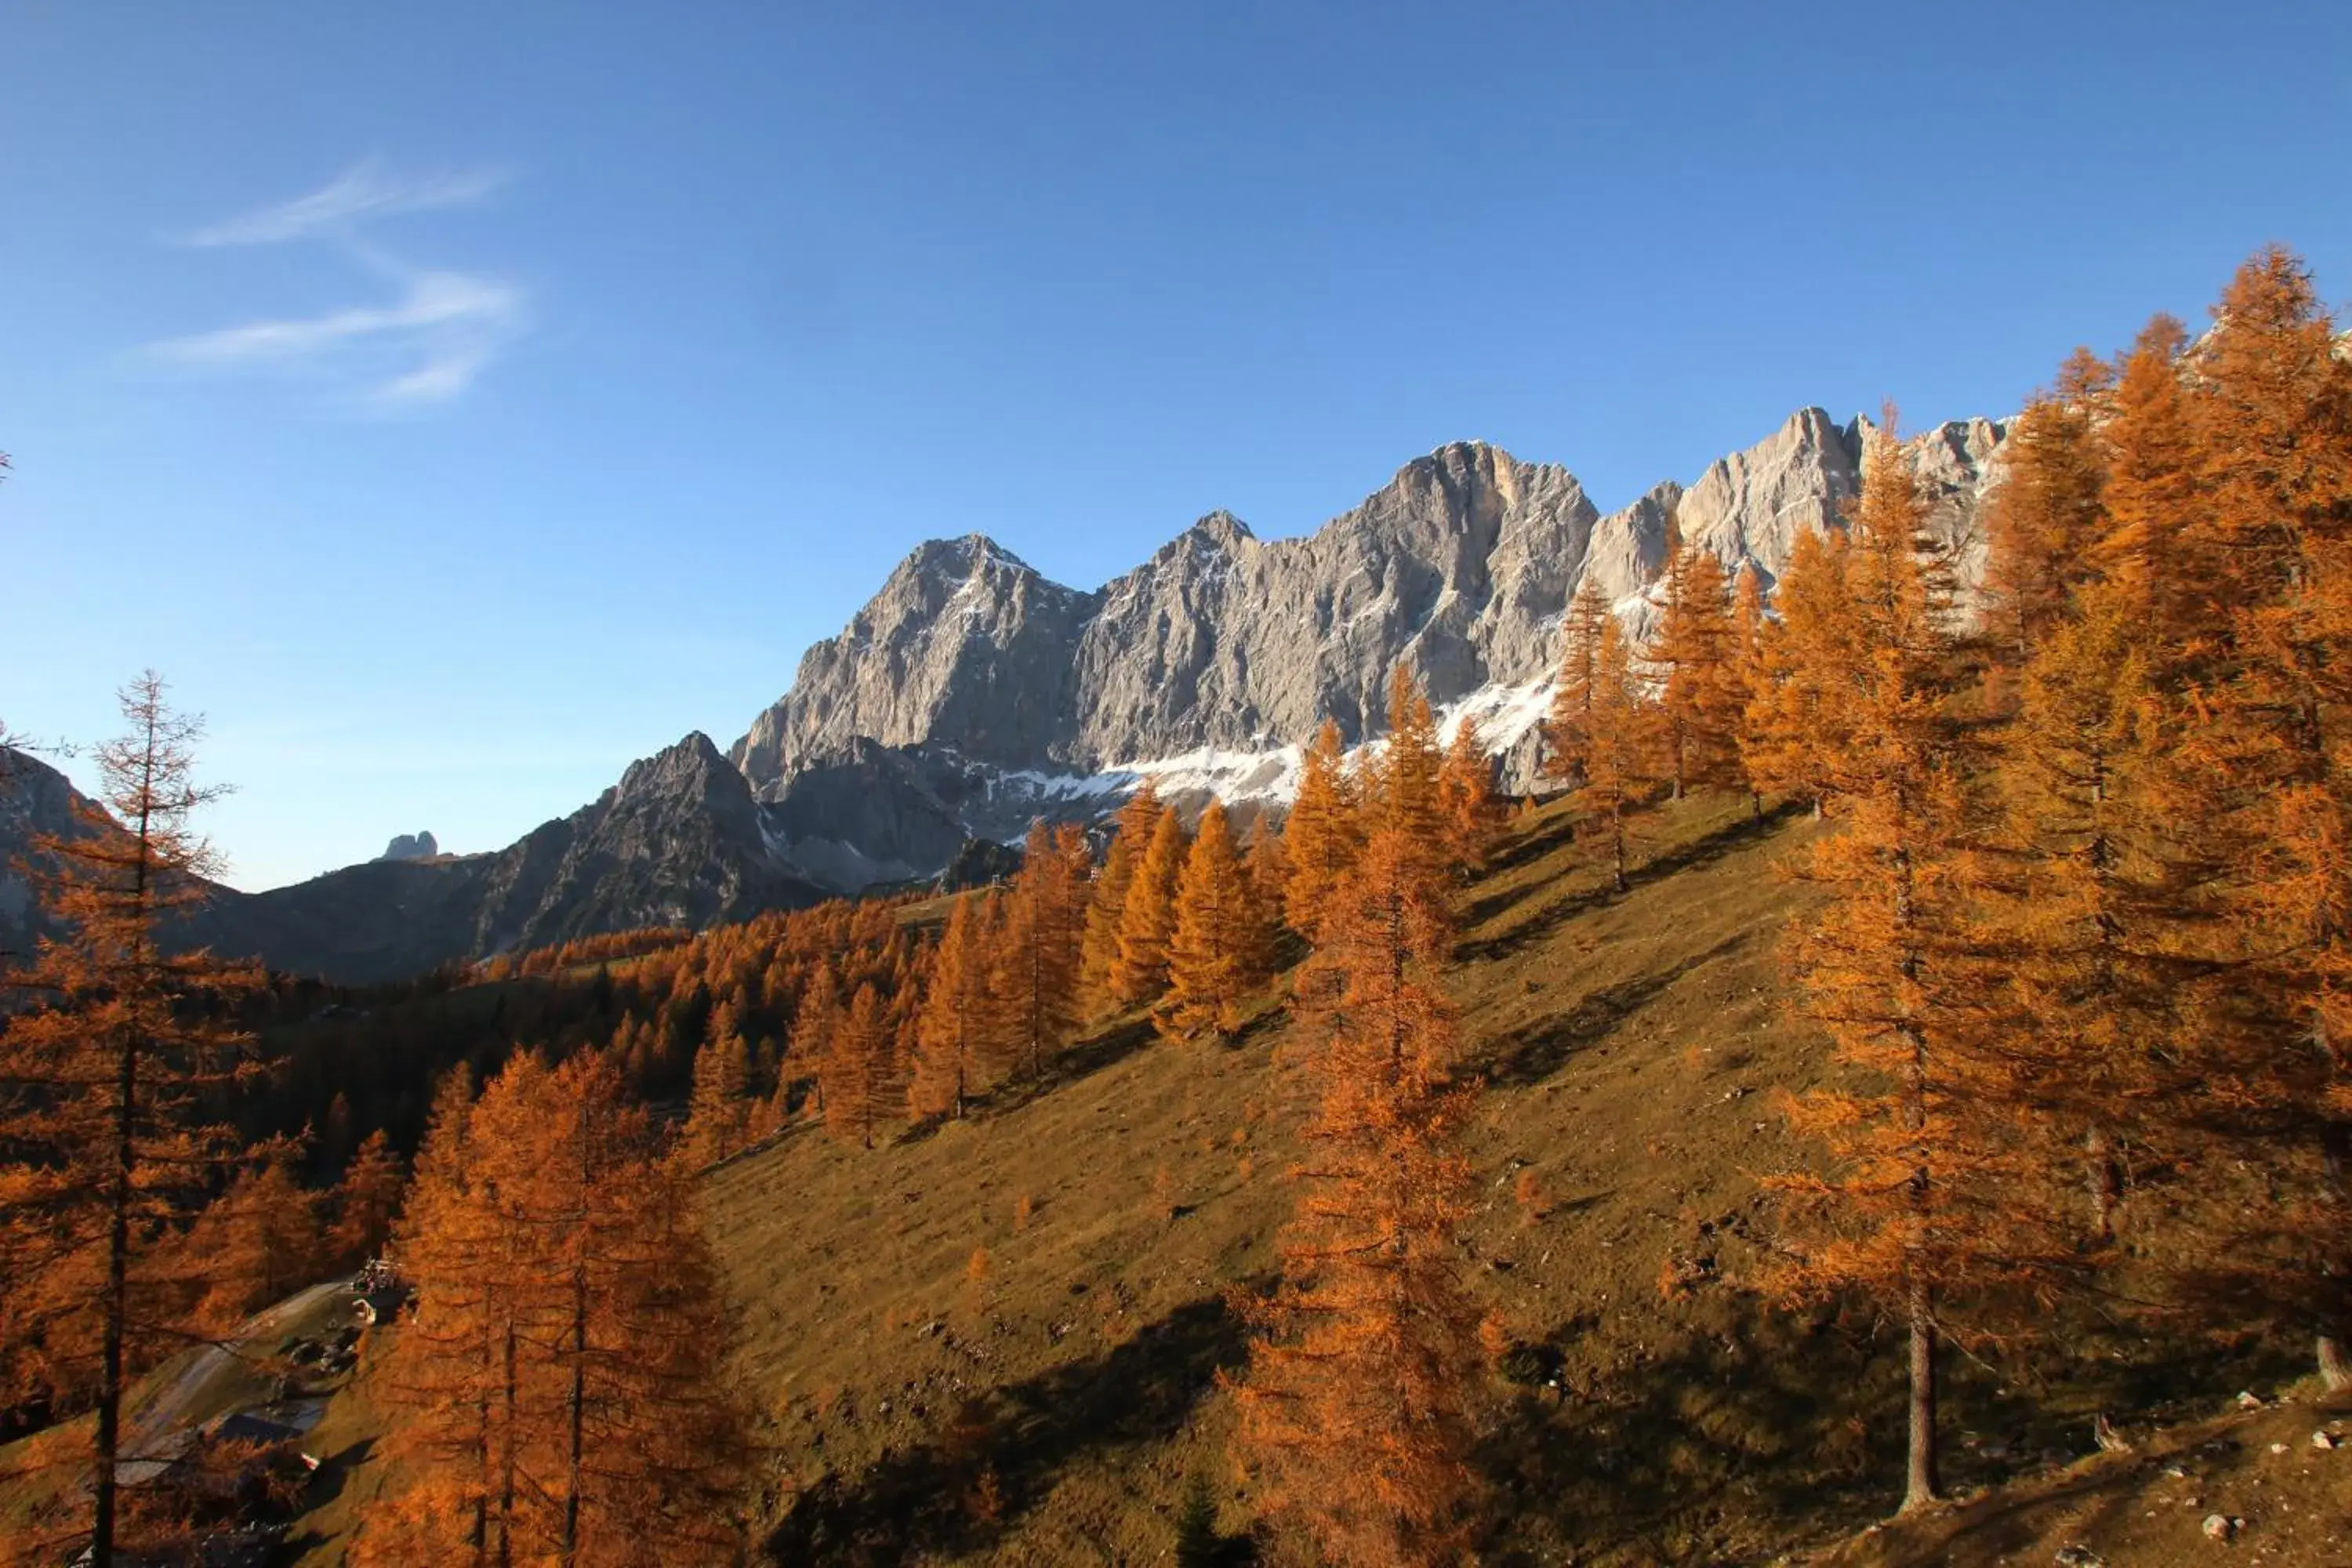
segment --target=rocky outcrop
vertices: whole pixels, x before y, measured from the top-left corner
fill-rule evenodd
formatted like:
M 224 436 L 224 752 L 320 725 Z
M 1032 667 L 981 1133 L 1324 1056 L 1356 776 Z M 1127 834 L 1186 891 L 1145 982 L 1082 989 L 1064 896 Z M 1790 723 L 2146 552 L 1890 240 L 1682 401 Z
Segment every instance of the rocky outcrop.
M 427 830 L 413 835 L 404 834 L 395 836 L 390 842 L 385 851 L 376 858 L 380 861 L 394 861 L 432 859 L 440 853 L 435 836 Z
M 758 718 L 733 750 L 732 759 L 751 779 L 773 787 L 787 773 L 859 738 L 891 745 L 942 742 L 980 761 L 1013 767 L 1055 752 L 1073 704 L 1071 654 L 1096 598 L 1052 583 L 986 538 L 976 534 L 922 544 L 906 558 L 843 633 L 809 648 L 791 692 Z
M 1081 774 L 1207 748 L 1268 749 L 1303 738 L 1327 715 L 1354 742 L 1380 732 L 1390 670 L 1405 661 L 1440 705 L 1545 679 L 1552 669 L 1561 610 L 1589 576 L 1641 630 L 1644 591 L 1664 563 L 1671 523 L 1734 568 L 1751 563 L 1773 583 L 1801 532 L 1833 526 L 1855 493 L 1866 425 L 1805 408 L 1759 445 L 1713 463 L 1690 485 L 1664 482 L 1627 507 L 1602 516 L 1568 469 L 1523 462 L 1490 445 L 1458 442 L 1406 465 L 1377 493 L 1306 538 L 1265 542 L 1229 513 L 1211 512 L 1134 570 L 1090 595 L 1058 586 L 977 535 L 919 548 L 841 635 L 813 647 L 790 693 L 757 719 L 731 753 L 764 800 L 783 799 L 802 771 L 828 766 L 854 739 L 953 756 L 998 770 Z M 1981 419 L 1942 426 L 1908 443 L 1968 572 L 1982 561 L 1973 525 L 1978 500 L 1995 475 L 2001 426 Z

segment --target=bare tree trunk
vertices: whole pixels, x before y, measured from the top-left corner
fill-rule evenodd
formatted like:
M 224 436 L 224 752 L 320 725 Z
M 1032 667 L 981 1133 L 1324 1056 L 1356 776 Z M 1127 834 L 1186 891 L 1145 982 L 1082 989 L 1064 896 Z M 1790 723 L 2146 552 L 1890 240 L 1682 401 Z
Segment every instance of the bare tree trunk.
M 1915 1268 L 1908 1285 L 1909 1351 L 1909 1401 L 1906 1480 L 1903 1511 L 1906 1513 L 1935 1501 L 1940 1494 L 1936 1435 L 1937 1404 L 1936 1364 L 1937 1336 L 1933 1322 L 1929 1287 L 1923 1271 Z
M 1626 868 L 1625 837 L 1622 823 L 1622 795 L 1612 801 L 1612 821 L 1613 842 L 1613 888 L 1620 896 L 1626 893 L 1629 888 Z
M 512 1539 L 517 1459 L 516 1456 L 518 1387 L 516 1331 L 510 1323 L 504 1335 L 504 1393 L 506 1414 L 506 1430 L 502 1454 L 499 1507 L 499 1535 L 497 1560 L 500 1568 L 513 1568 Z
M 137 1059 L 136 1044 L 126 1036 L 121 1045 L 118 1067 L 114 1160 L 110 1180 L 107 1284 L 103 1315 L 102 1363 L 96 1439 L 91 1561 L 96 1568 L 108 1568 L 113 1562 L 121 1409 L 124 1367 L 124 1334 L 127 1311 L 127 1265 L 130 1237 L 129 1212 L 131 1201 Z
M 572 1364 L 570 1392 L 568 1478 L 561 1561 L 568 1568 L 574 1562 L 577 1552 L 584 1455 L 584 1378 L 588 1313 L 588 1293 L 584 1263 L 573 1269 Z

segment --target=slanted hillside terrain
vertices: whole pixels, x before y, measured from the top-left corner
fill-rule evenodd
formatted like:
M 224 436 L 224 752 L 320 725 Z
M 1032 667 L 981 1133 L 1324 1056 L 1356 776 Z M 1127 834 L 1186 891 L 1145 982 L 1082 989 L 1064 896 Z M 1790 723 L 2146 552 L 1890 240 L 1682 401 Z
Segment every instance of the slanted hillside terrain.
M 2186 1431 L 2185 1489 L 2158 1447 L 2090 1459 L 2100 1412 L 2129 1432 L 2221 1412 L 2242 1387 L 2273 1395 L 2301 1363 L 2258 1342 L 2230 1351 L 2151 1341 L 2077 1313 L 2000 1363 L 1950 1358 L 1951 1486 L 1990 1498 L 1862 1536 L 1900 1497 L 1903 1403 L 1897 1332 L 1861 1310 L 1785 1313 L 1751 1289 L 1774 1235 L 1764 1176 L 1804 1163 L 1772 1100 L 1829 1078 L 1828 1047 L 1780 1007 L 1779 928 L 1811 895 L 1778 869 L 1817 829 L 1798 813 L 1751 822 L 1745 801 L 1701 800 L 1642 815 L 1630 892 L 1612 896 L 1556 807 L 1520 817 L 1462 898 L 1453 986 L 1471 1054 L 1487 1083 L 1470 1144 L 1484 1197 L 1464 1250 L 1498 1358 L 1484 1397 L 1488 1561 L 1528 1563 L 1775 1563 L 1819 1551 L 1839 1564 L 2042 1562 L 2075 1544 L 2120 1563 L 2168 1563 L 2176 1538 L 2211 1552 L 2180 1492 L 2243 1520 L 2238 1543 L 2275 1562 L 2336 1562 L 2315 1521 L 2352 1471 L 2352 1453 L 2308 1445 L 2334 1415 L 2294 1408 L 2233 1417 L 2225 1451 Z M 1235 1046 L 1160 1043 L 1139 1019 L 1121 1020 L 1074 1046 L 1045 1084 L 1003 1089 L 961 1122 L 912 1131 L 869 1151 L 803 1123 L 707 1173 L 709 1220 L 740 1316 L 739 1365 L 771 1444 L 762 1533 L 778 1563 L 1164 1563 L 1181 1501 L 1197 1476 L 1215 1489 L 1222 1529 L 1240 1537 L 1248 1519 L 1223 1448 L 1233 1413 L 1217 1378 L 1245 1353 L 1233 1294 L 1265 1286 L 1290 1205 L 1298 1094 L 1286 1066 L 1293 1025 L 1272 996 Z M 341 1562 L 352 1519 L 386 1479 L 373 1455 L 384 1408 L 364 1369 L 313 1436 L 329 1466 L 295 1536 L 305 1563 Z M 2272 1462 L 2273 1426 L 2305 1446 Z

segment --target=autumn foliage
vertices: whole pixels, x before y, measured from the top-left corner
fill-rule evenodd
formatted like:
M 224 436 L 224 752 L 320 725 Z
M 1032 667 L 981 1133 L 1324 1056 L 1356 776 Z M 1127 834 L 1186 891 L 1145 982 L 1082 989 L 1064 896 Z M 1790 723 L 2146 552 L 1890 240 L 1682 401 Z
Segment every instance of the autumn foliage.
M 735 1563 L 745 1547 L 740 1508 L 751 1457 L 745 1416 L 725 1388 L 725 1330 L 715 1268 L 698 1229 L 688 1174 L 665 1158 L 646 1110 L 628 1101 L 619 1072 L 603 1053 L 584 1053 L 555 1067 L 530 1054 L 515 1058 L 473 1101 L 461 1078 L 441 1097 L 399 1238 L 402 1264 L 418 1296 L 378 1384 L 402 1414 L 389 1438 L 403 1483 L 365 1510 L 355 1554 L 364 1563 L 565 1562 L 577 1563 Z

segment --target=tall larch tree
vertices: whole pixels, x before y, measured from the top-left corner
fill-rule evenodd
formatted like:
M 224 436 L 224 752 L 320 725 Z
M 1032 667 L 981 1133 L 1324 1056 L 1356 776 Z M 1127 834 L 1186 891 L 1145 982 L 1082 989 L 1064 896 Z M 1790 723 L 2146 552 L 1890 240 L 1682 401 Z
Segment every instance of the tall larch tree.
M 877 1130 L 901 1111 L 904 1097 L 897 1079 L 893 1032 L 880 994 L 871 984 L 860 986 L 840 1025 L 833 1031 L 831 1047 L 820 1070 L 826 1127 L 838 1136 L 857 1139 L 863 1147 L 872 1149 Z
M 1589 729 L 1601 677 L 1600 662 L 1603 637 L 1615 617 L 1596 577 L 1588 568 L 1564 614 L 1562 625 L 1562 654 L 1556 691 L 1543 730 L 1543 774 L 1575 788 L 1583 783 L 1590 744 Z
M 1127 899 L 1138 867 L 1148 849 L 1162 810 L 1151 780 L 1145 779 L 1117 813 L 1112 838 L 1090 889 L 1081 948 L 1080 1001 L 1087 1017 L 1097 1020 L 1120 1006 L 1112 973 L 1118 965 Z
M 1921 495 L 1890 420 L 1870 435 L 1845 580 L 1853 597 L 1857 657 L 1840 669 L 1810 672 L 1839 721 L 1815 764 L 1842 802 L 1843 829 L 1814 841 L 1806 875 L 1830 896 L 1822 915 L 1792 929 L 1790 956 L 1811 1016 L 1826 1030 L 1855 1084 L 1791 1101 L 1792 1123 L 1827 1146 L 1830 1169 L 1782 1180 L 1794 1246 L 1780 1287 L 1799 1299 L 1857 1289 L 1903 1323 L 1908 1339 L 1908 1438 L 1904 1509 L 1918 1508 L 1939 1495 L 1937 1409 L 1939 1342 L 1963 1328 L 1957 1309 L 2003 1288 L 2033 1289 L 2081 1233 L 2051 1222 L 2051 1205 L 2037 1200 L 2038 1150 L 2018 1133 L 2016 1100 L 2000 1050 L 1971 1050 L 1974 995 L 1983 979 L 1970 961 L 1969 845 L 1972 816 L 1953 692 L 1953 625 Z
M 2106 469 L 2098 435 L 2113 370 L 2082 350 L 2063 366 L 2056 386 L 2032 399 L 2013 423 L 2002 447 L 2003 479 L 1987 504 L 1983 618 L 1997 666 L 2014 670 L 2031 659 L 2042 639 L 2070 618 L 2073 592 L 2097 572 L 2097 547 L 2108 526 L 2102 497 Z
M 1274 965 L 1276 946 L 1284 920 L 1284 902 L 1289 877 L 1285 837 L 1276 827 L 1269 813 L 1262 810 L 1256 814 L 1244 841 L 1243 869 L 1270 973 Z
M 1360 803 L 1346 764 L 1344 744 L 1337 721 L 1326 717 L 1303 754 L 1299 784 L 1284 826 L 1283 846 L 1288 871 L 1283 897 L 1284 918 L 1291 929 L 1310 939 L 1332 889 L 1352 864 L 1360 838 Z
M 1736 670 L 1737 645 L 1722 565 L 1713 552 L 1697 544 L 1682 542 L 1675 532 L 1658 587 L 1661 612 L 1655 631 L 1639 658 L 1645 673 L 1658 688 L 1657 739 L 1663 775 L 1676 801 L 1696 788 L 1718 788 L 1732 783 L 1737 772 L 1737 749 L 1741 707 Z
M 1485 747 L 1476 717 L 1465 713 L 1459 718 L 1446 752 L 1439 781 L 1440 803 L 1446 831 L 1445 844 L 1450 863 L 1465 874 L 1483 869 L 1499 817 L 1494 786 L 1494 761 Z
M 2300 259 L 2273 247 L 2242 267 L 2214 309 L 2215 326 L 2194 351 L 2193 426 L 2200 448 L 2199 496 L 2173 539 L 2206 575 L 2189 585 L 2200 725 L 2178 750 L 2223 810 L 2201 819 L 2205 843 L 2230 858 L 2226 904 L 2233 984 L 2200 1016 L 2195 1047 L 2217 1111 L 2238 1121 L 2240 1152 L 2260 1152 L 2281 1193 L 2263 1233 L 2242 1238 L 2237 1250 L 2267 1268 L 2261 1295 L 2315 1335 L 2323 1376 L 2338 1387 L 2352 1377 L 2352 365 Z
M 218 793 L 194 781 L 201 720 L 174 712 L 152 670 L 120 693 L 126 732 L 95 749 L 99 795 L 70 834 L 39 838 L 33 847 L 41 899 L 61 929 L 11 981 L 22 1001 L 0 1037 L 0 1368 L 7 1394 L 95 1405 L 88 1540 L 92 1562 L 108 1563 L 117 1548 L 118 1482 L 123 1393 L 136 1370 L 180 1345 L 191 1301 L 187 1280 L 170 1279 L 170 1240 L 207 1190 L 234 1166 L 239 1152 L 231 1131 L 208 1121 L 208 1109 L 256 1071 L 249 1038 L 232 1026 L 236 1001 L 258 984 L 257 973 L 169 947 L 166 932 L 206 893 L 202 879 L 217 865 L 194 818 Z
M 821 958 L 815 963 L 797 1005 L 788 1038 L 785 1072 L 789 1076 L 811 1081 L 817 1112 L 824 1111 L 824 1064 L 832 1058 L 835 1040 L 844 1020 L 839 984 L 831 961 Z
M 749 1469 L 748 1421 L 725 1388 L 726 1331 L 715 1269 L 694 1214 L 688 1172 L 662 1158 L 647 1112 L 625 1095 L 616 1065 L 591 1051 L 552 1068 L 532 1056 L 513 1060 L 465 1117 L 463 1158 L 427 1146 L 406 1253 L 418 1300 L 385 1371 L 385 1389 L 407 1416 L 386 1442 L 405 1457 L 394 1487 L 364 1510 L 356 1550 L 361 1562 L 392 1564 L 428 1560 L 577 1564 L 739 1561 L 745 1544 L 740 1505 Z
M 742 1149 L 748 1135 L 751 1107 L 749 1048 L 737 1025 L 738 1015 L 731 1005 L 724 1004 L 713 1010 L 706 1037 L 694 1058 L 688 1110 L 681 1149 L 696 1169 L 727 1159 Z
M 1254 1474 L 1264 1510 L 1311 1539 L 1322 1561 L 1343 1565 L 1439 1564 L 1465 1560 L 1471 1495 L 1469 1395 L 1481 1363 L 1475 1308 L 1462 1287 L 1454 1234 L 1469 1209 L 1470 1171 L 1454 1144 L 1468 1110 L 1469 1090 L 1456 1077 L 1454 1016 L 1437 979 L 1451 945 L 1443 886 L 1392 826 L 1377 830 L 1334 899 L 1298 990 L 1309 1050 L 1301 1072 L 1314 1104 L 1303 1132 L 1309 1154 L 1292 1173 L 1304 1191 L 1282 1245 L 1283 1279 L 1271 1299 L 1247 1304 L 1255 1333 L 1245 1374 L 1235 1388 L 1238 1455 Z
M 1160 812 L 1149 846 L 1136 868 L 1122 910 L 1118 953 L 1111 973 L 1111 990 L 1121 1005 L 1132 1006 L 1158 1000 L 1168 985 L 1168 944 L 1174 929 L 1176 894 L 1187 848 L 1187 837 L 1174 810 Z
M 330 1239 L 331 1251 L 341 1266 L 352 1267 L 383 1254 L 390 1240 L 406 1182 L 402 1163 L 381 1128 L 371 1131 L 353 1153 L 336 1189 L 334 1198 L 335 1217 Z
M 291 1168 L 296 1149 L 283 1145 L 260 1151 L 261 1159 L 240 1173 L 202 1214 L 186 1235 L 184 1272 L 204 1283 L 193 1321 L 204 1331 L 219 1337 L 230 1337 L 249 1314 L 316 1280 L 331 1266 L 313 1194 L 302 1187 Z
M 991 996 L 987 956 L 982 945 L 982 895 L 967 892 L 954 900 L 925 984 L 909 1084 L 909 1109 L 916 1117 L 962 1116 L 969 1098 L 978 1089 L 990 1032 Z
M 1766 655 L 1769 621 L 1760 571 L 1752 561 L 1743 563 L 1736 580 L 1732 619 L 1734 645 L 1733 686 L 1738 705 L 1734 733 L 1740 783 L 1749 795 L 1752 819 L 1759 825 L 1763 818 L 1763 776 L 1755 759 L 1770 744 L 1762 726 L 1768 710 L 1761 699 L 1770 690 L 1771 679 Z
M 1628 890 L 1627 819 L 1654 781 L 1657 728 L 1655 710 L 1644 700 L 1641 679 L 1635 671 L 1629 642 L 1618 619 L 1611 615 L 1601 628 L 1581 724 L 1581 752 L 1575 776 L 1580 781 L 1569 798 L 1587 816 L 1601 839 L 1612 869 L 1612 886 L 1619 894 Z
M 1168 950 L 1169 990 L 1153 1010 L 1153 1024 L 1163 1037 L 1230 1037 L 1240 1027 L 1242 1001 L 1264 974 L 1263 938 L 1222 804 L 1212 799 L 1202 815 L 1179 881 L 1175 921 Z
M 1833 787 L 1833 761 L 1848 749 L 1851 713 L 1843 687 L 1844 673 L 1864 656 L 1853 587 L 1848 579 L 1851 550 L 1846 531 L 1800 532 L 1772 596 L 1777 617 L 1765 623 L 1741 731 L 1742 762 L 1755 792 L 1794 795 L 1810 802 L 1816 820 L 1823 816 Z
M 1004 1023 L 1007 1053 L 1033 1078 L 1043 1074 L 1045 1065 L 1067 1039 L 1076 1019 L 1090 859 L 1081 829 L 1075 825 L 1051 826 L 1040 820 L 1032 826 L 1025 841 L 1024 864 L 1009 889 L 1002 946 L 1005 962 L 1007 1012 Z

